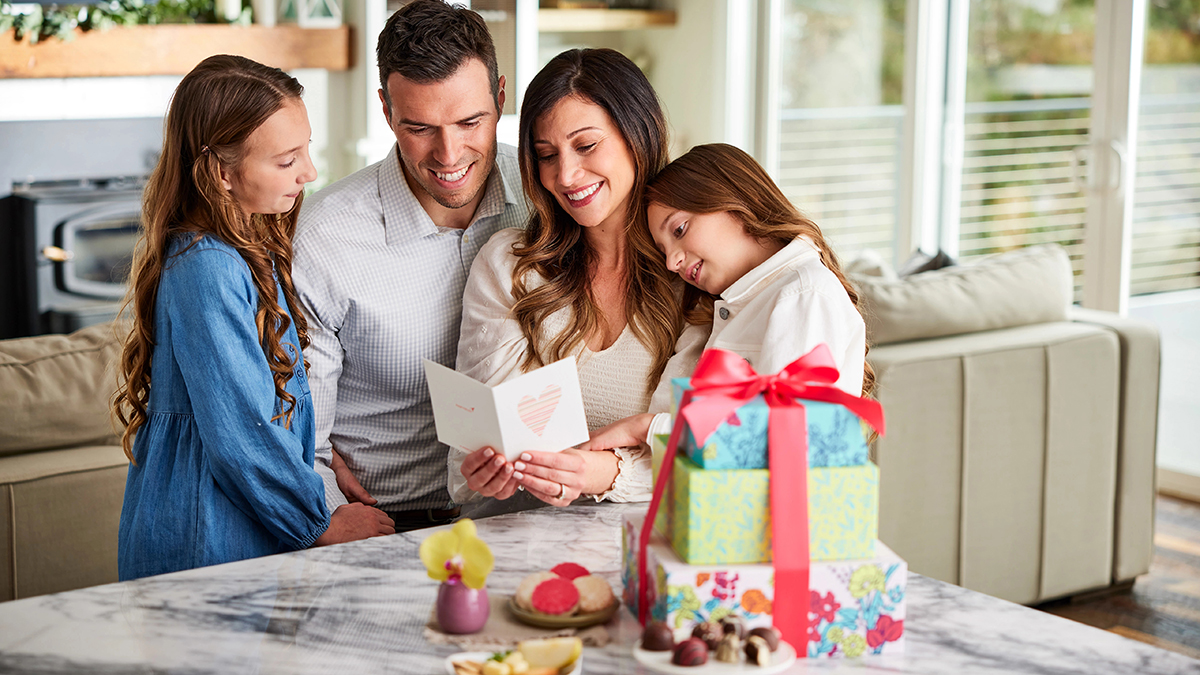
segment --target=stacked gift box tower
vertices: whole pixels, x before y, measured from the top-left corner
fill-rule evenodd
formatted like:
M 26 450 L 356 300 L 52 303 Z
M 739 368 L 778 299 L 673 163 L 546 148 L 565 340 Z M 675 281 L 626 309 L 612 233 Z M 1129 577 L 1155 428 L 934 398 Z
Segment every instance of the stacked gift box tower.
M 808 603 L 807 644 L 790 639 L 800 657 L 818 658 L 902 652 L 907 564 L 877 539 L 879 477 L 877 467 L 869 461 L 863 425 L 854 413 L 839 404 L 802 400 L 807 420 L 809 547 L 809 597 L 775 598 L 769 489 L 768 406 L 761 394 L 738 408 L 701 444 L 686 425 L 647 551 L 647 576 L 651 584 L 650 618 L 667 623 L 679 633 L 690 633 L 694 625 L 733 614 L 742 617 L 748 628 L 771 625 L 774 603 Z M 638 538 L 645 516 L 625 516 L 623 539 L 625 603 L 638 615 Z M 655 437 L 654 474 L 658 479 L 668 436 Z M 675 419 L 689 379 L 675 379 L 672 415 Z M 776 476 L 777 486 L 788 484 Z

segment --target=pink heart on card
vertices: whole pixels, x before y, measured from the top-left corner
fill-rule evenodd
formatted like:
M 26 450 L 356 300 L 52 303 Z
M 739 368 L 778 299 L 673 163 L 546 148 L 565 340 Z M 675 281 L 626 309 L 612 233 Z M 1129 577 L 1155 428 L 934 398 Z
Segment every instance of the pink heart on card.
M 561 398 L 561 387 L 552 384 L 547 386 L 537 398 L 530 396 L 523 396 L 518 403 L 518 414 L 522 422 L 532 431 L 540 437 L 544 431 Z

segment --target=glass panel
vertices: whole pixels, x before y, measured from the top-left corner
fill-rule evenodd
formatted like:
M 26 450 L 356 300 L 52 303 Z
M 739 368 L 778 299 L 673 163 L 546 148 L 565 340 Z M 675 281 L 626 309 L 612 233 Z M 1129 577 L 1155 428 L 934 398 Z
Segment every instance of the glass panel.
M 1131 295 L 1200 288 L 1200 4 L 1187 0 L 1159 0 L 1149 3 L 1136 152 L 1136 184 L 1134 200 Z
M 77 278 L 93 282 L 125 285 L 130 273 L 132 258 L 138 235 L 138 220 L 115 219 L 93 222 L 75 232 L 73 267 Z
M 1074 177 L 1076 161 L 1087 159 L 1082 150 L 1077 156 L 1076 147 L 1086 146 L 1090 121 L 1095 10 L 1092 0 L 973 0 L 970 4 L 961 204 L 959 246 L 962 259 L 1043 243 L 1057 242 L 1066 248 L 1075 269 L 1077 297 L 1081 283 L 1086 197 Z
M 900 201 L 899 176 L 904 120 L 903 98 L 905 0 L 786 0 L 783 9 L 781 60 L 779 185 L 792 202 L 818 223 L 839 254 L 846 258 L 868 247 L 892 261 Z

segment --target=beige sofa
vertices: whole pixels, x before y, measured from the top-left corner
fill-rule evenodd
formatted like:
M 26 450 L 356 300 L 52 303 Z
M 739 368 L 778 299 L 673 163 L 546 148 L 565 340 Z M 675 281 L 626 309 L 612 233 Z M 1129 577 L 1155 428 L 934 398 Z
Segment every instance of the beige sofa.
M 962 267 L 928 272 L 901 280 L 852 275 L 864 298 L 873 346 L 869 356 L 878 378 L 877 395 L 886 412 L 889 432 L 872 447 L 881 473 L 880 538 L 906 559 L 913 571 L 1019 603 L 1031 604 L 1128 582 L 1148 570 L 1152 550 L 1155 446 L 1159 373 L 1159 339 L 1154 326 L 1108 313 L 1070 308 L 1071 267 L 1061 247 L 1037 247 Z
M 0 601 L 117 581 L 117 531 L 128 463 L 112 431 L 106 406 L 116 384 L 111 367 L 121 348 L 110 324 L 81 330 L 69 336 L 58 335 L 0 341 Z

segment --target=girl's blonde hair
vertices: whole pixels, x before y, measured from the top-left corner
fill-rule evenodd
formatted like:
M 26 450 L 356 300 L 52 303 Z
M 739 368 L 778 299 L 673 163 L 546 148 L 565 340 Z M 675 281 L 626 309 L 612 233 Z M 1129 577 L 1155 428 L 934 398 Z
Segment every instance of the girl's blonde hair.
M 512 311 L 529 345 L 522 367 L 526 371 L 572 354 L 600 327 L 601 313 L 592 296 L 589 267 L 593 257 L 585 243 L 582 229 L 540 183 L 537 157 L 533 146 L 538 119 L 567 97 L 575 97 L 602 107 L 619 131 L 634 160 L 634 186 L 624 224 L 627 241 L 625 316 L 635 336 L 652 353 L 653 365 L 646 391 L 653 391 L 672 354 L 682 326 L 682 316 L 676 301 L 676 279 L 663 268 L 649 233 L 642 204 L 646 182 L 668 162 L 668 134 L 665 119 L 656 94 L 642 72 L 626 57 L 611 49 L 577 49 L 560 53 L 539 72 L 525 93 L 519 124 L 519 162 L 525 192 L 533 208 L 522 242 L 513 248 L 517 259 L 512 278 L 515 303 Z M 568 306 L 573 312 L 573 326 L 545 342 L 538 330 L 548 316 Z M 545 280 L 545 284 L 530 290 L 523 281 L 531 271 Z
M 175 91 L 165 120 L 163 150 L 144 190 L 142 225 L 123 313 L 131 315 L 132 331 L 125 340 L 118 370 L 118 388 L 113 399 L 113 410 L 123 426 L 122 445 L 131 462 L 134 435 L 147 420 L 157 294 L 172 237 L 190 235 L 192 246 L 205 235 L 215 237 L 235 248 L 249 267 L 258 295 L 256 321 L 260 342 L 273 376 L 276 395 L 287 406 L 276 418 L 290 426 L 296 398 L 285 390 L 295 365 L 280 341 L 294 320 L 300 342 L 297 352 L 308 346 L 307 324 L 298 303 L 291 275 L 292 239 L 303 195 L 287 213 L 247 215 L 221 183 L 221 169 L 236 173 L 244 157 L 245 143 L 253 131 L 290 101 L 298 101 L 304 91 L 299 82 L 282 71 L 239 56 L 221 55 L 207 58 L 184 77 Z M 291 317 L 277 303 L 276 276 L 283 292 Z
M 845 277 L 836 256 L 826 241 L 819 227 L 795 208 L 761 166 L 747 153 L 731 145 L 716 143 L 697 146 L 668 165 L 651 181 L 646 192 L 646 203 L 656 203 L 693 214 L 728 212 L 740 219 L 747 234 L 759 240 L 769 240 L 786 245 L 799 236 L 808 237 L 819 251 L 821 261 L 840 281 L 856 309 L 860 310 L 858 293 Z M 689 323 L 704 325 L 711 323 L 715 296 L 689 285 L 685 289 L 683 306 Z M 864 356 L 863 396 L 869 395 L 874 390 L 875 375 Z

